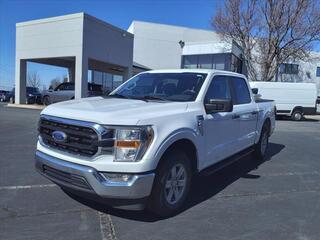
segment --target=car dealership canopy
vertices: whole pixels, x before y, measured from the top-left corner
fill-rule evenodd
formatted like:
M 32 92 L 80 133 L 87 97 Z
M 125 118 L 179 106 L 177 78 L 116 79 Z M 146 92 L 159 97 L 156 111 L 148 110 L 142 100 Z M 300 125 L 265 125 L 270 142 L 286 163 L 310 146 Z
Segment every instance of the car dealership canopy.
M 16 103 L 24 103 L 26 96 L 26 75 L 28 61 L 64 67 L 68 68 L 69 74 L 69 80 L 75 82 L 75 98 L 79 98 L 87 96 L 88 70 L 92 70 L 122 75 L 124 79 L 128 79 L 132 75 L 133 59 L 133 34 L 102 21 L 84 13 L 77 13 L 68 15 L 24 22 L 16 23 L 16 78 L 15 99 Z

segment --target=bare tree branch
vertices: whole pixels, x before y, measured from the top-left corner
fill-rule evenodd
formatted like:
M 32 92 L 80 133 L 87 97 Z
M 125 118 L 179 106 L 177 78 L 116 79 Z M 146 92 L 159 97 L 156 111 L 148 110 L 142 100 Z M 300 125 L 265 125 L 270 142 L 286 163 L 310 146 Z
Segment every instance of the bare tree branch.
M 29 72 L 27 76 L 27 85 L 31 87 L 39 88 L 41 84 L 41 82 L 40 77 L 36 71 L 32 72 Z
M 212 20 L 212 25 L 216 31 L 229 41 L 235 41 L 243 50 L 244 60 L 247 70 L 249 78 L 256 81 L 260 80 L 269 81 L 273 79 L 282 63 L 292 60 L 307 60 L 310 56 L 310 51 L 315 43 L 320 40 L 320 0 L 226 0 L 224 8 L 219 8 Z

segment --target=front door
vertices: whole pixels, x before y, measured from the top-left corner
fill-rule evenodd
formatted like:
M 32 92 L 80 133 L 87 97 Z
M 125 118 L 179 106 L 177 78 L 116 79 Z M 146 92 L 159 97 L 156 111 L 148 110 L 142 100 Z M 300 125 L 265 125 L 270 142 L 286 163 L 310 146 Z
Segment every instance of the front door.
M 234 112 L 223 112 L 219 113 L 205 114 L 203 125 L 204 129 L 204 139 L 206 148 L 206 161 L 204 162 L 202 167 L 204 168 L 213 164 L 223 159 L 236 153 L 237 151 L 236 147 L 237 133 L 239 129 L 239 121 L 234 118 Z M 222 75 L 213 77 L 206 94 L 204 101 L 206 102 L 210 99 L 231 99 L 232 97 L 230 83 L 228 77 Z

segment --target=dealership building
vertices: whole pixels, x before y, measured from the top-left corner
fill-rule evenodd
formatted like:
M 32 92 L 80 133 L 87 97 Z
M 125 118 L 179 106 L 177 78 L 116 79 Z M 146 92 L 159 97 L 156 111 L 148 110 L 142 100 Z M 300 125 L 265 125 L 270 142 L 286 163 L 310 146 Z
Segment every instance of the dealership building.
M 16 62 L 15 99 L 16 103 L 25 103 L 26 91 L 27 62 L 33 62 L 68 68 L 68 80 L 75 83 L 75 98 L 85 97 L 87 93 L 87 85 L 88 81 L 102 85 L 105 90 L 110 91 L 133 75 L 151 69 L 200 68 L 226 70 L 246 74 L 241 48 L 234 42 L 226 42 L 216 33 L 212 31 L 138 21 L 133 21 L 127 31 L 116 27 L 87 14 L 83 13 L 67 15 L 24 22 L 16 24 Z M 304 82 L 315 82 L 320 90 L 320 53 L 312 53 L 313 59 L 307 62 L 297 62 L 282 64 L 277 77 L 279 81 Z

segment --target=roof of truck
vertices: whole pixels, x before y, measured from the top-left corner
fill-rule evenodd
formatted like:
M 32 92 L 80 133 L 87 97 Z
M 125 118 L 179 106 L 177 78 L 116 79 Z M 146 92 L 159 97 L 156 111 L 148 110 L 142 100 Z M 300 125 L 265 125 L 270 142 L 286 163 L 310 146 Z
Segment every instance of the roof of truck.
M 160 70 L 151 70 L 146 72 L 153 73 L 187 73 L 189 72 L 196 73 L 215 74 L 213 73 L 217 74 L 218 73 L 222 74 L 226 75 L 225 74 L 242 77 L 246 77 L 244 75 L 237 73 L 229 71 L 218 70 L 212 69 L 164 69 Z

